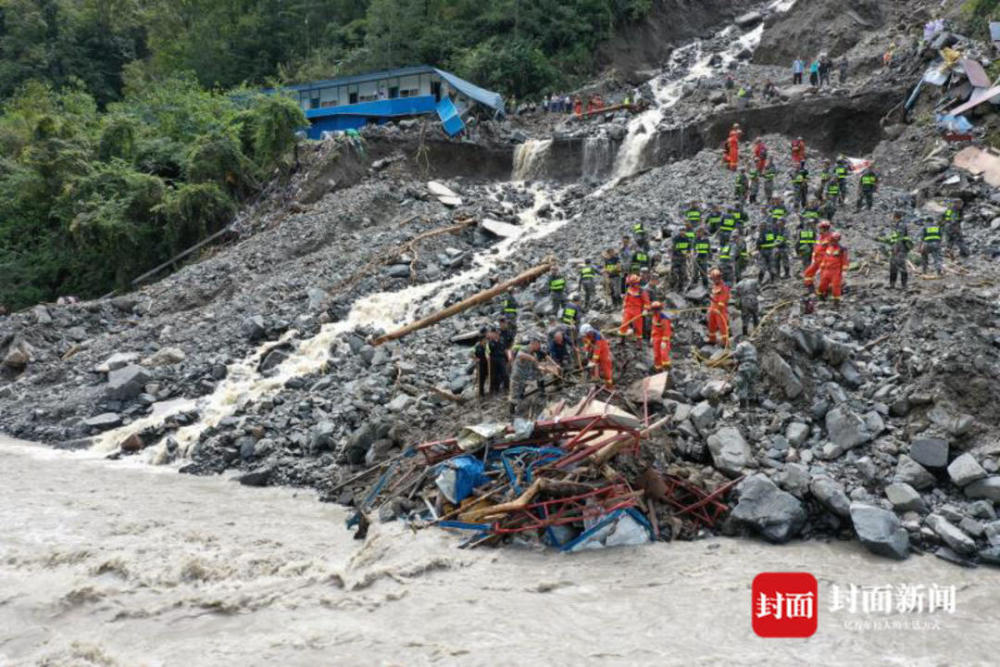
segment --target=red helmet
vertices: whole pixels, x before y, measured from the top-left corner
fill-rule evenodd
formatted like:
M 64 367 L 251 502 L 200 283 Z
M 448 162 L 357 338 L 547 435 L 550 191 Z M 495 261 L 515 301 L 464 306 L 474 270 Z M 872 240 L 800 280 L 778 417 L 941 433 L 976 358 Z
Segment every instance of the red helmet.
M 837 231 L 836 231 L 832 233 L 830 237 L 831 241 L 835 243 L 839 243 L 841 239 L 841 233 Z
M 642 281 L 639 276 L 635 274 L 630 274 L 626 279 L 626 285 L 634 285 L 638 284 Z
M 818 224 L 818 229 L 822 230 L 831 228 L 831 222 L 828 220 L 821 220 Z
M 653 310 L 661 310 L 663 307 L 663 303 L 659 301 L 655 301 L 650 304 L 650 308 Z

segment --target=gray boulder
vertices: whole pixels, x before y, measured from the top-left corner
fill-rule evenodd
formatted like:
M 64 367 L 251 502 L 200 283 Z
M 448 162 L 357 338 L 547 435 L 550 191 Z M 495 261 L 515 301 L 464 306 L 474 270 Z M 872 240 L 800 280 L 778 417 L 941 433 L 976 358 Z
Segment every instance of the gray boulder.
M 336 431 L 335 423 L 325 420 L 318 423 L 310 429 L 309 440 L 309 450 L 314 453 L 326 450 L 332 450 L 334 445 L 333 438 Z
M 144 386 L 151 378 L 147 371 L 141 366 L 135 364 L 131 364 L 112 371 L 108 374 L 108 381 L 105 391 L 106 397 L 113 400 L 129 400 L 141 394 Z
M 935 438 L 926 438 L 913 441 L 910 446 L 909 456 L 925 467 L 932 468 L 943 468 L 947 465 L 949 450 L 949 445 L 946 440 Z
M 690 413 L 690 419 L 701 435 L 705 437 L 715 424 L 716 418 L 716 412 L 712 405 L 707 401 L 703 401 L 694 406 Z
M 933 486 L 935 482 L 935 477 L 922 466 L 907 455 L 904 454 L 899 457 L 893 481 L 899 483 L 904 483 L 909 485 L 918 490 L 926 489 Z
M 942 516 L 938 514 L 931 514 L 926 519 L 926 523 L 942 540 L 946 544 L 955 551 L 962 554 L 970 555 L 976 552 L 976 546 L 974 541 L 960 529 Z
M 122 416 L 113 412 L 106 412 L 84 420 L 84 423 L 87 427 L 98 430 L 105 430 L 119 426 L 122 422 Z
M 850 518 L 850 501 L 847 496 L 842 485 L 828 476 L 821 475 L 813 478 L 810 484 L 810 490 L 813 496 L 830 512 L 843 518 Z
M 761 367 L 764 372 L 784 393 L 786 398 L 791 400 L 801 395 L 803 388 L 802 384 L 791 367 L 783 358 L 773 351 L 769 351 L 762 356 Z
M 909 555 L 909 537 L 907 531 L 902 527 L 898 518 L 895 514 L 887 510 L 867 504 L 855 502 L 850 505 L 850 514 L 856 534 L 864 546 L 871 552 L 881 556 L 903 560 Z
M 964 487 L 978 480 L 984 479 L 988 474 L 970 453 L 964 453 L 958 457 L 948 466 L 947 471 L 953 483 L 960 487 Z
M 920 494 L 911 485 L 904 483 L 894 483 L 885 487 L 884 491 L 888 499 L 896 512 L 902 512 L 913 511 L 921 513 L 926 512 L 926 506 Z
M 809 438 L 810 432 L 810 428 L 807 424 L 800 422 L 792 422 L 786 427 L 785 436 L 791 445 L 797 447 L 801 446 Z
M 824 448 L 823 454 L 825 458 L 836 458 L 848 450 L 861 444 L 868 442 L 872 439 L 872 435 L 863 419 L 852 411 L 845 405 L 838 405 L 826 413 L 825 422 L 829 441 L 832 447 Z
M 737 525 L 748 528 L 759 534 L 770 542 L 783 543 L 798 535 L 806 521 L 806 512 L 801 502 L 792 495 L 779 489 L 772 481 L 762 474 L 755 474 L 739 484 L 739 501 L 730 516 Z
M 965 495 L 969 498 L 976 499 L 980 498 L 989 500 L 995 503 L 1000 501 L 1000 476 L 995 475 L 973 482 L 964 488 Z
M 113 354 L 101 363 L 94 367 L 94 371 L 100 373 L 105 373 L 122 368 L 138 360 L 140 355 L 134 352 L 118 352 Z
M 757 466 L 750 447 L 738 429 L 731 427 L 723 427 L 707 438 L 707 442 L 715 467 L 722 472 L 733 477 L 738 476 L 743 468 Z
M 940 404 L 936 404 L 928 413 L 928 418 L 934 423 L 945 430 L 952 435 L 959 436 L 964 435 L 970 431 L 974 424 L 974 419 L 971 415 L 963 413 L 954 414 Z

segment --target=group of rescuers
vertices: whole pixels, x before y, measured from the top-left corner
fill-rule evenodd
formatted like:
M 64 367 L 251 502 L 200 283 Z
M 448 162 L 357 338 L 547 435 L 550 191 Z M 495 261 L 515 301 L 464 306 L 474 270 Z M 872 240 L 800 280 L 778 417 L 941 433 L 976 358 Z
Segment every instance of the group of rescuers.
M 793 169 L 790 176 L 799 218 L 794 241 L 786 230 L 787 206 L 773 193 L 776 172 L 762 140 L 755 141 L 752 172 L 742 167 L 736 177 L 734 204 L 724 209 L 715 203 L 703 207 L 693 200 L 681 211 L 682 227 L 669 238 L 670 286 L 681 291 L 700 283 L 708 293 L 706 344 L 729 346 L 729 302 L 734 289 L 739 303 L 744 337 L 759 324 L 758 285 L 791 276 L 791 254 L 794 250 L 802 265 L 807 307 L 811 309 L 813 295 L 839 306 L 850 255 L 832 221 L 838 207 L 844 204 L 854 166 L 842 156 L 823 165 L 815 198 L 810 199 L 805 145 L 801 137 L 791 143 Z M 591 378 L 609 388 L 614 387 L 612 350 L 605 334 L 580 319 L 590 309 L 598 282 L 603 282 L 612 305 L 622 307 L 622 319 L 615 335 L 652 343 L 654 373 L 671 367 L 672 316 L 657 297 L 659 290 L 645 224 L 637 221 L 623 237 L 621 247 L 605 250 L 599 263 L 589 259 L 578 262 L 578 289 L 570 294 L 570 283 L 558 267 L 546 276 L 548 294 L 557 316 L 547 336 L 531 333 L 516 343 L 518 302 L 510 291 L 500 300 L 499 326 L 482 328 L 473 356 L 477 362 L 479 396 L 489 386 L 491 393 L 508 392 L 511 414 L 524 397 L 527 384 L 536 380 L 539 392 L 544 394 L 543 373 L 562 377 L 562 372 L 575 367 L 588 370 Z M 931 260 L 939 276 L 942 272 L 942 241 L 968 255 L 961 230 L 962 203 L 959 199 L 948 206 L 939 221 L 923 220 L 920 247 L 922 272 Z M 878 239 L 888 247 L 890 288 L 908 286 L 907 255 L 915 245 L 902 212 L 895 212 L 889 233 Z M 757 203 L 757 185 L 763 178 L 765 194 L 764 219 L 756 234 L 757 278 L 747 274 L 750 257 L 746 242 L 749 219 L 743 205 Z M 879 178 L 869 162 L 859 172 L 857 207 L 871 209 Z M 748 372 L 737 375 L 737 382 L 756 375 L 756 350 L 745 340 L 734 352 L 734 357 Z M 729 164 L 738 139 L 726 143 L 725 162 Z M 741 403 L 749 392 L 743 387 Z M 717 238 L 717 252 L 711 242 Z

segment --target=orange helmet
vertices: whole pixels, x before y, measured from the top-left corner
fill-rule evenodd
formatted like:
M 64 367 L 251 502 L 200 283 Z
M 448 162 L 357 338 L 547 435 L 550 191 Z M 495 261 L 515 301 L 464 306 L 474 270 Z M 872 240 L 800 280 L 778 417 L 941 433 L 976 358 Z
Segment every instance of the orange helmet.
M 832 233 L 830 237 L 831 241 L 836 242 L 834 243 L 839 243 L 842 237 L 840 232 L 836 231 Z
M 638 284 L 642 281 L 639 276 L 635 274 L 630 274 L 626 279 L 626 285 L 634 285 Z
M 722 278 L 722 272 L 717 268 L 713 268 L 709 273 L 709 277 L 714 281 Z
M 653 310 L 661 310 L 663 307 L 663 303 L 659 301 L 655 301 L 651 303 L 650 308 Z
M 831 222 L 828 220 L 821 220 L 818 224 L 818 229 L 822 230 L 829 229 L 831 226 Z

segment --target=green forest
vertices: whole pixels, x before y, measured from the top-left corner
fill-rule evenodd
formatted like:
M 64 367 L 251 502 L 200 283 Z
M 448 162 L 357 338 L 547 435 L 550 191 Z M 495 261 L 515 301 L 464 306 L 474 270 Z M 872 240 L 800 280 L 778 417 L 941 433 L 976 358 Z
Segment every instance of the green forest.
M 619 27 L 648 13 L 653 0 L 49 0 L 0 0 L 0 306 L 17 309 L 62 295 L 92 297 L 127 286 L 138 275 L 222 227 L 270 179 L 289 169 L 297 130 L 307 122 L 296 104 L 285 98 L 258 94 L 259 88 L 423 62 L 442 67 L 492 89 L 522 98 L 575 84 L 593 71 L 595 49 Z

